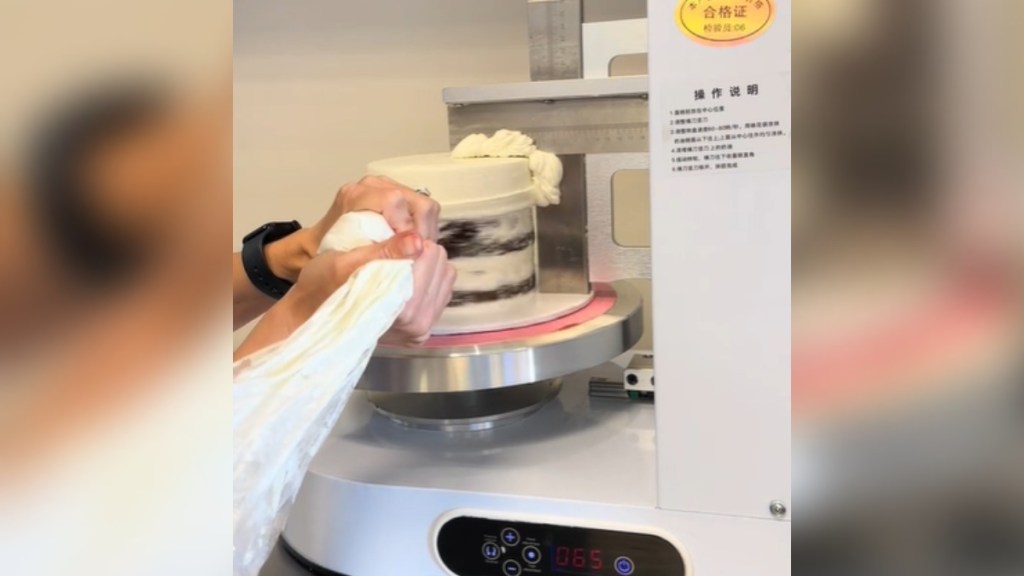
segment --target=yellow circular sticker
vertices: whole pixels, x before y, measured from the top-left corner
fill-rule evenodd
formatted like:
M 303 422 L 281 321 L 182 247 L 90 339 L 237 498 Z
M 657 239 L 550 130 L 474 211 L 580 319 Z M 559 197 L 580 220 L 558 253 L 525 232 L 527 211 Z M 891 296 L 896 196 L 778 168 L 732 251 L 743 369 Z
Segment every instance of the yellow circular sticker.
M 692 39 L 703 45 L 722 47 L 733 46 L 752 41 L 767 30 L 775 18 L 775 8 L 773 0 L 681 0 L 676 11 L 675 19 L 682 32 Z

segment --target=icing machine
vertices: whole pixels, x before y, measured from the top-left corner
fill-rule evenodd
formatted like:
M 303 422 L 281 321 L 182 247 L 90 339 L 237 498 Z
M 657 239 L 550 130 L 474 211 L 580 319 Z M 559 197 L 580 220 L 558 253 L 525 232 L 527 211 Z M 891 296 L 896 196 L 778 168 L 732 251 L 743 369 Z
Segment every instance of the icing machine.
M 540 292 L 587 295 L 589 304 L 555 320 L 512 330 L 435 338 L 420 349 L 379 349 L 331 435 L 310 467 L 282 539 L 302 564 L 329 573 L 356 576 L 411 574 L 456 576 L 761 574 L 781 576 L 790 573 L 790 2 L 765 0 L 648 0 L 647 19 L 584 23 L 581 0 L 529 0 L 530 83 L 445 89 L 452 145 L 468 134 L 520 130 L 563 161 L 562 203 L 536 212 Z

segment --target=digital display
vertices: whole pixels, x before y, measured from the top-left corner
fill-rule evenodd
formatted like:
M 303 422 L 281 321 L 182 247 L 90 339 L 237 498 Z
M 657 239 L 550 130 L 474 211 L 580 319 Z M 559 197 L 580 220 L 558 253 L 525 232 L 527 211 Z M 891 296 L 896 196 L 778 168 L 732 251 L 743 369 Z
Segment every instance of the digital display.
M 632 576 L 636 570 L 633 558 L 647 558 L 643 551 L 630 546 L 620 545 L 608 550 L 578 539 L 568 544 L 556 540 L 549 547 L 550 570 L 552 574 L 571 576 Z
M 688 571 L 681 554 L 672 544 L 657 536 L 642 533 L 534 523 L 503 521 L 460 516 L 451 520 L 441 527 L 437 536 L 437 547 L 442 563 L 457 576 L 635 576 L 687 576 Z
M 562 546 L 553 547 L 554 551 L 553 556 L 555 569 L 569 573 L 578 573 L 581 571 L 588 571 L 592 573 L 600 573 L 604 567 L 604 563 L 601 550 L 576 547 Z

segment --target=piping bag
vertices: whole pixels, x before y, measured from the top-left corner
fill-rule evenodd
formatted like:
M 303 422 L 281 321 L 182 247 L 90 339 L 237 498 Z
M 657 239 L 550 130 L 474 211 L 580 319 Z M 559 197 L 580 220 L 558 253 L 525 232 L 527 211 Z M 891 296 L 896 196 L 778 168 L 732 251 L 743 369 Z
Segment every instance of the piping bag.
M 378 260 L 363 265 L 297 330 L 286 339 L 240 360 L 234 364 L 233 408 L 233 481 L 233 571 L 235 576 L 256 576 L 276 544 L 309 464 L 336 423 L 363 372 L 379 339 L 391 326 L 413 294 L 412 260 Z M 382 216 L 367 211 L 344 214 L 325 236 L 318 253 L 333 250 L 346 251 L 390 238 L 394 233 Z

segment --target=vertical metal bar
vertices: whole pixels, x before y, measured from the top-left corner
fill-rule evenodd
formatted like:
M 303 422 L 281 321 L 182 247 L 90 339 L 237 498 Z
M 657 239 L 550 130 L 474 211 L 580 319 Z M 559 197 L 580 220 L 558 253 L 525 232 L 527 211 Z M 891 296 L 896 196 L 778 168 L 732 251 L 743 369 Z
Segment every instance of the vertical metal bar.
M 578 78 L 582 77 L 582 0 L 528 0 L 528 15 L 531 79 L 535 81 Z
M 560 204 L 537 209 L 539 288 L 543 293 L 586 293 L 590 292 L 586 228 L 587 216 L 585 155 L 567 155 L 561 157 L 564 173 L 561 189 L 561 200 Z
M 581 155 L 561 156 L 564 173 L 561 189 L 561 204 L 538 209 L 537 218 L 539 290 L 546 293 L 586 293 L 590 291 L 589 270 L 587 247 L 587 218 L 585 157 Z M 528 16 L 531 80 L 536 81 L 581 78 L 583 73 L 582 48 L 582 33 L 583 13 L 582 0 L 528 0 Z

